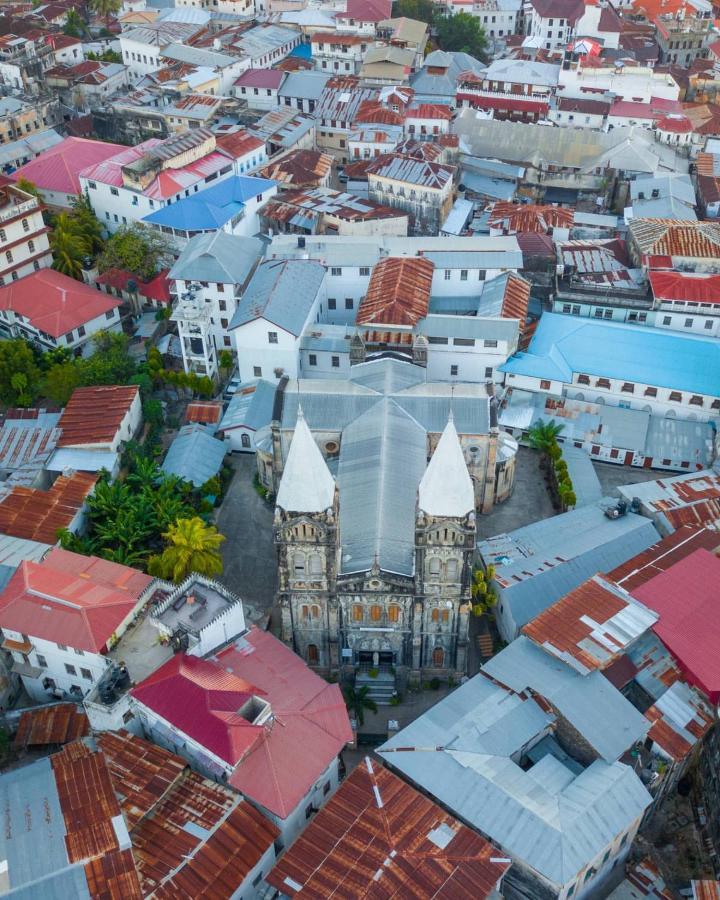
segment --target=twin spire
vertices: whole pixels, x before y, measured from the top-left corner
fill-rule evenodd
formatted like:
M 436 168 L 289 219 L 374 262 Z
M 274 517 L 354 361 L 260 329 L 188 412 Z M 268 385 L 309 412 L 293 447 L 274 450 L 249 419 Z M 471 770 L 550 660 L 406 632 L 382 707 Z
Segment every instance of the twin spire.
M 445 517 L 463 517 L 475 509 L 474 489 L 467 467 L 451 410 L 445 427 L 419 485 L 418 492 L 418 508 L 430 516 Z
M 335 482 L 305 420 L 301 405 L 299 405 L 296 424 L 284 468 L 276 500 L 277 506 L 288 512 L 321 512 L 333 506 L 335 489 Z

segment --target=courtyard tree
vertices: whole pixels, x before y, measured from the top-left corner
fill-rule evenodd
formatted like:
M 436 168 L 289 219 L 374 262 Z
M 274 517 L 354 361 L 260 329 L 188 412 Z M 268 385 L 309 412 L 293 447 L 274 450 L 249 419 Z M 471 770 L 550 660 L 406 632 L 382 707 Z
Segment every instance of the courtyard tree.
M 65 406 L 69 400 L 75 388 L 79 386 L 80 380 L 80 369 L 74 362 L 66 361 L 54 365 L 46 372 L 42 393 L 59 406 Z
M 162 553 L 149 559 L 148 570 L 152 575 L 171 579 L 176 583 L 180 583 L 192 572 L 210 577 L 221 574 L 223 566 L 219 547 L 225 539 L 214 526 L 208 525 L 198 516 L 179 519 L 162 534 L 167 544 Z
M 172 248 L 166 237 L 156 230 L 137 223 L 133 223 L 122 227 L 109 238 L 98 260 L 98 268 L 101 273 L 113 269 L 119 269 L 130 273 L 141 281 L 147 281 L 172 261 Z
M 346 705 L 349 712 L 356 720 L 359 725 L 363 725 L 365 711 L 377 712 L 378 710 L 376 703 L 369 695 L 369 688 L 366 684 L 358 688 L 351 686 L 345 687 L 343 691 Z
M 111 17 L 117 15 L 122 6 L 122 0 L 89 0 L 89 6 L 93 13 L 97 15 L 105 18 L 106 27 L 109 31 Z
M 563 430 L 564 426 L 548 420 L 538 419 L 528 431 L 528 441 L 530 446 L 546 454 L 550 455 L 550 448 L 557 443 L 557 437 Z
M 494 566 L 490 565 L 485 570 L 478 568 L 474 571 L 471 589 L 473 614 L 477 616 L 481 616 L 491 611 L 497 602 L 497 596 L 491 585 L 495 572 Z
M 77 222 L 67 213 L 61 213 L 57 218 L 49 242 L 53 257 L 52 267 L 59 272 L 74 279 L 82 281 L 83 266 L 85 259 L 91 255 L 93 245 Z
M 22 338 L 0 341 L 0 403 L 11 406 L 30 406 L 38 395 L 41 382 L 41 372 L 31 346 Z
M 442 50 L 466 53 L 480 60 L 484 60 L 487 42 L 485 33 L 477 17 L 465 12 L 461 12 L 445 17 L 437 17 L 434 23 L 436 27 L 438 44 Z

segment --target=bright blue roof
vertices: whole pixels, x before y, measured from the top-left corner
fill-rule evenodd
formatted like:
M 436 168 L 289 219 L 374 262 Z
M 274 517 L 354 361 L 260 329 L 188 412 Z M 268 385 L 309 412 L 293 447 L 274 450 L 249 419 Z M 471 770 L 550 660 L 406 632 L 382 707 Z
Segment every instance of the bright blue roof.
M 609 322 L 550 313 L 544 313 L 527 351 L 518 353 L 499 368 L 503 372 L 570 383 L 574 372 L 716 397 L 720 395 L 720 344 L 717 340 L 674 333 L 649 327 Z
M 169 227 L 181 231 L 208 231 L 220 228 L 242 211 L 247 200 L 266 191 L 277 183 L 273 180 L 244 176 L 234 176 L 220 182 L 212 187 L 171 204 L 145 217 L 143 221 L 156 225 Z
M 306 59 L 312 59 L 312 48 L 310 44 L 300 43 L 293 48 L 289 55 L 291 57 Z

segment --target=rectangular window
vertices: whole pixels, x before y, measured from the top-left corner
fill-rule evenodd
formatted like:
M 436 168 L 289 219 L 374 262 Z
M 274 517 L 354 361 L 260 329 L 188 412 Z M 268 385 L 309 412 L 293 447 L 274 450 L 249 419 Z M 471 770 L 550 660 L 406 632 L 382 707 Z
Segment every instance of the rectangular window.
M 111 195 L 115 196 L 119 196 L 119 192 L 117 188 L 115 187 L 111 187 L 110 190 Z
M 596 387 L 606 389 L 610 389 L 611 385 L 609 380 L 604 378 L 599 378 L 596 382 Z
M 326 782 L 323 787 L 323 795 L 327 795 L 330 791 L 330 786 L 331 788 L 330 782 Z
M 684 327 L 688 328 L 692 328 L 693 326 L 693 322 L 694 322 L 693 318 L 686 318 L 684 322 Z
M 254 366 L 253 369 L 254 373 L 254 377 L 262 377 L 262 368 L 258 366 Z
M 335 310 L 336 308 L 336 299 L 334 298 L 328 298 L 328 309 L 331 310 Z
M 428 343 L 438 345 L 448 345 L 448 337 L 428 337 Z
M 74 666 L 70 664 L 65 663 L 65 670 L 67 674 L 72 675 L 76 675 L 76 670 Z
M 711 319 L 705 320 L 704 327 L 707 331 L 708 330 L 712 329 L 713 324 Z
M 338 267 L 331 267 L 331 275 L 337 277 L 342 275 L 342 268 Z
M 589 376 L 584 374 L 580 374 L 579 376 L 578 374 L 578 384 L 590 385 L 590 381 Z
M 86 332 L 85 327 L 81 325 L 81 326 L 78 327 L 78 333 L 79 337 L 81 337 L 85 336 Z
M 38 653 L 36 655 L 37 661 L 37 665 L 42 668 L 47 668 L 47 663 L 46 658 L 42 655 Z
M 97 187 L 95 182 L 91 181 L 88 181 L 88 187 L 91 189 L 96 190 Z
M 459 369 L 458 365 L 451 365 L 450 368 L 450 375 L 453 376 L 457 376 L 459 373 Z
M 665 316 L 664 315 L 662 324 L 666 326 L 668 326 L 671 324 L 672 320 L 670 316 Z
M 445 269 L 444 272 L 444 280 L 450 280 L 451 276 L 451 272 L 449 269 Z
M 657 397 L 657 389 L 654 387 L 647 387 L 644 392 L 644 396 L 649 397 Z
M 467 346 L 474 347 L 475 343 L 474 339 L 464 338 L 454 338 L 452 343 L 456 346 Z
M 269 333 L 268 331 L 268 339 L 269 343 L 273 344 L 277 344 L 278 342 L 278 333 L 274 331 L 270 331 Z
M 312 815 L 313 811 L 313 809 L 312 804 L 310 804 L 306 807 L 305 812 L 305 817 L 307 821 Z
M 352 298 L 345 298 L 345 309 L 348 310 L 352 310 L 354 307 L 354 303 Z
M 630 383 L 624 383 L 621 388 L 621 392 L 630 393 L 634 393 L 634 384 Z
M 67 651 L 67 646 L 63 645 L 58 643 L 57 645 L 60 650 L 63 651 Z
M 497 340 L 484 340 L 484 347 L 487 348 L 497 348 L 498 344 Z
M 340 357 L 338 356 L 332 356 L 331 359 L 331 364 L 333 368 L 339 368 L 340 366 Z
M 562 308 L 562 312 L 568 315 L 571 311 L 571 305 L 569 304 L 563 304 Z
M 669 400 L 673 402 L 682 402 L 682 393 L 673 391 L 669 395 Z
M 87 680 L 92 680 L 92 674 L 90 670 L 86 668 L 81 668 L 80 672 L 82 677 Z
M 485 376 L 483 376 L 487 379 L 492 379 L 493 375 L 493 368 L 491 367 L 486 367 L 485 370 Z
M 368 277 L 370 274 L 370 268 L 368 267 L 360 267 L 359 273 L 361 277 Z
M 312 366 L 316 366 L 317 364 L 317 358 L 316 354 L 309 354 L 309 365 Z
M 460 273 L 460 280 L 463 281 L 467 281 L 468 279 L 468 270 L 461 270 Z
M 690 405 L 703 406 L 703 398 L 698 395 L 692 395 L 689 401 Z

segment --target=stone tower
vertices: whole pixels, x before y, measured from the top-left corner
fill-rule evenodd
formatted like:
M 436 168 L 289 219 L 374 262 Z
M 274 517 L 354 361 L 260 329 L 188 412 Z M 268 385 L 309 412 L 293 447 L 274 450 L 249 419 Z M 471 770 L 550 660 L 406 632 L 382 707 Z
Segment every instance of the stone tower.
M 334 600 L 338 550 L 338 491 L 334 480 L 299 407 L 297 421 L 277 494 L 274 524 L 274 537 L 278 553 L 278 596 L 282 619 L 282 639 L 311 665 L 322 670 L 336 669 L 338 662 L 338 639 L 337 606 Z
M 453 671 L 463 675 L 466 669 L 473 561 L 476 533 L 474 490 L 451 413 L 448 421 L 419 485 L 416 522 L 416 598 L 413 631 L 415 669 Z

